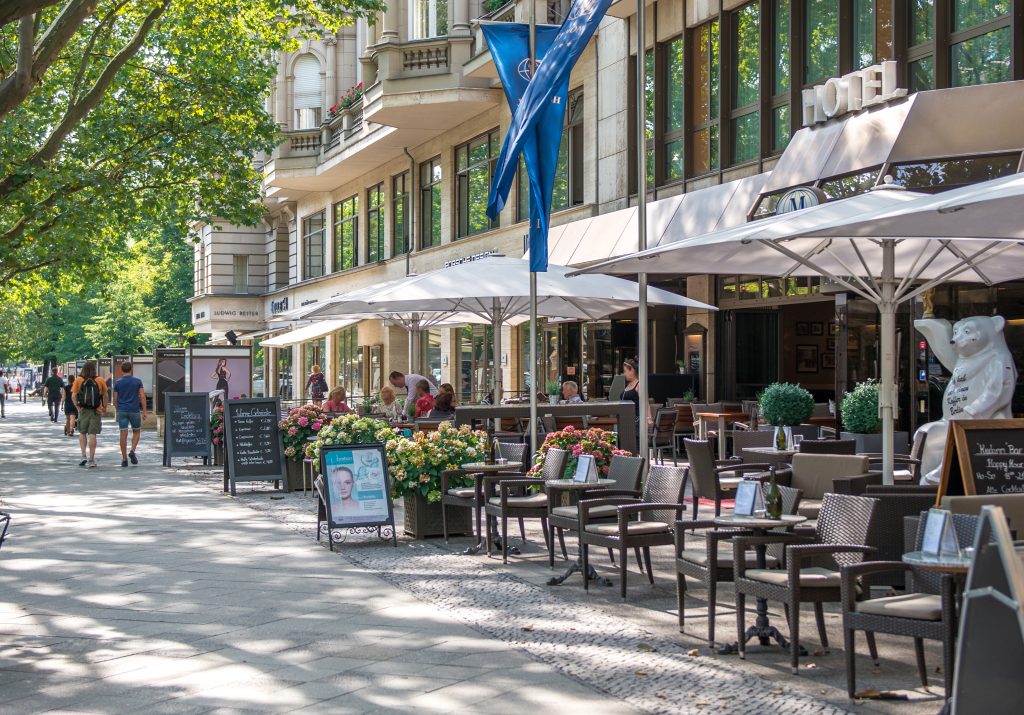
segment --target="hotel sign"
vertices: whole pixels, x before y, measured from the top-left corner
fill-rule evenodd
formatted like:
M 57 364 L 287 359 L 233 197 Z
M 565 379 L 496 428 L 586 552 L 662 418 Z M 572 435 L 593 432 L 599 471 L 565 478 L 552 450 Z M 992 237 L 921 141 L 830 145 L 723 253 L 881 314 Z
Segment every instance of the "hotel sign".
M 821 85 L 802 90 L 803 126 L 811 126 L 845 114 L 881 104 L 907 95 L 907 89 L 897 88 L 897 63 L 893 60 L 887 60 L 879 64 L 862 69 L 837 78 L 831 78 Z

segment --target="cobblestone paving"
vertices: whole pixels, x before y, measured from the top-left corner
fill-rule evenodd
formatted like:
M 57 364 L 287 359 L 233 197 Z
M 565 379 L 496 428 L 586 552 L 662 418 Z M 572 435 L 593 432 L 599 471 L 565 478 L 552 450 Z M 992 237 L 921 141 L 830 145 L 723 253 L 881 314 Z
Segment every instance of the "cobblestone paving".
M 740 714 L 793 713 L 936 712 L 942 703 L 920 704 L 925 708 L 890 710 L 885 703 L 862 701 L 852 703 L 835 687 L 823 689 L 809 679 L 789 678 L 781 684 L 775 674 L 742 661 L 715 657 L 647 629 L 630 619 L 562 597 L 565 592 L 531 583 L 514 573 L 519 564 L 501 570 L 482 557 L 467 557 L 446 548 L 442 542 L 401 539 L 397 550 L 361 536 L 350 536 L 338 550 L 339 555 L 420 598 L 446 610 L 473 627 L 517 647 L 596 688 L 650 713 L 726 712 Z M 262 487 L 239 490 L 240 501 L 281 521 L 310 538 L 316 537 L 313 500 L 299 493 L 269 496 Z M 195 475 L 199 481 L 219 489 L 218 479 Z M 401 534 L 401 513 L 395 517 Z

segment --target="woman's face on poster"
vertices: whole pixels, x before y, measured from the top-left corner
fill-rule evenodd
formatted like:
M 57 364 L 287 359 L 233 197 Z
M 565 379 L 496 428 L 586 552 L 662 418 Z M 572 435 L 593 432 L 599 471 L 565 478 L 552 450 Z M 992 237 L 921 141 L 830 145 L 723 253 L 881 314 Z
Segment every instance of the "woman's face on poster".
M 347 499 L 351 498 L 354 480 L 352 472 L 348 468 L 340 467 L 334 470 L 333 474 L 334 480 L 339 492 L 339 496 L 343 499 Z

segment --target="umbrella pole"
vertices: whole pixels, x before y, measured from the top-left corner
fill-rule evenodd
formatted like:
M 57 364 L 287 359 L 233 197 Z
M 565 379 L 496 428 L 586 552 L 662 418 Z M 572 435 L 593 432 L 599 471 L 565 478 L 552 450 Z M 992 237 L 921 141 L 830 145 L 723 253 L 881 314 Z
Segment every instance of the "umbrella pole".
M 532 455 L 538 448 L 538 412 L 537 395 L 538 391 L 537 348 L 537 273 L 530 271 L 530 347 L 529 351 L 530 367 L 529 401 L 530 409 L 530 450 Z
M 501 329 L 502 325 L 501 316 L 501 306 L 498 298 L 494 298 L 492 302 L 493 358 L 493 368 L 492 383 L 494 402 L 495 406 L 501 404 L 503 389 L 503 372 L 501 362 L 501 352 L 502 348 L 501 335 Z
M 896 309 L 895 292 L 896 288 L 895 269 L 895 243 L 891 240 L 883 240 L 883 265 L 881 287 L 882 298 L 879 304 L 880 318 L 881 364 L 881 377 L 879 395 L 879 410 L 882 423 L 883 447 L 883 484 L 890 485 L 894 483 L 894 428 L 896 381 L 896 330 L 895 319 Z
M 636 125 L 637 137 L 637 179 L 638 195 L 637 204 L 638 252 L 647 249 L 646 222 L 647 160 L 646 143 L 646 52 L 646 10 L 644 2 L 639 2 L 637 12 L 637 22 L 636 103 L 638 116 Z M 638 277 L 639 289 L 638 312 L 638 369 L 637 373 L 639 406 L 638 421 L 638 454 L 647 458 L 649 405 L 648 396 L 648 320 L 647 291 L 648 281 L 646 273 L 639 273 Z

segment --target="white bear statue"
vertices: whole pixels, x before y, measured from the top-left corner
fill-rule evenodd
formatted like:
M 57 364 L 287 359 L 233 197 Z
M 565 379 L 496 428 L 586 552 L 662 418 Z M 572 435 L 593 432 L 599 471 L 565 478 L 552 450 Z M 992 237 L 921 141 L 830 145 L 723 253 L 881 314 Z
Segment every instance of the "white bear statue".
M 1011 404 L 1017 377 L 1017 371 L 1004 336 L 1005 319 L 1000 316 L 976 316 L 963 319 L 952 326 L 946 319 L 915 319 L 915 328 L 924 335 L 932 351 L 943 366 L 952 373 L 943 397 L 943 419 L 923 425 L 918 430 L 925 438 L 921 459 L 921 484 L 938 484 L 940 479 L 949 419 L 1000 419 L 1012 417 Z

